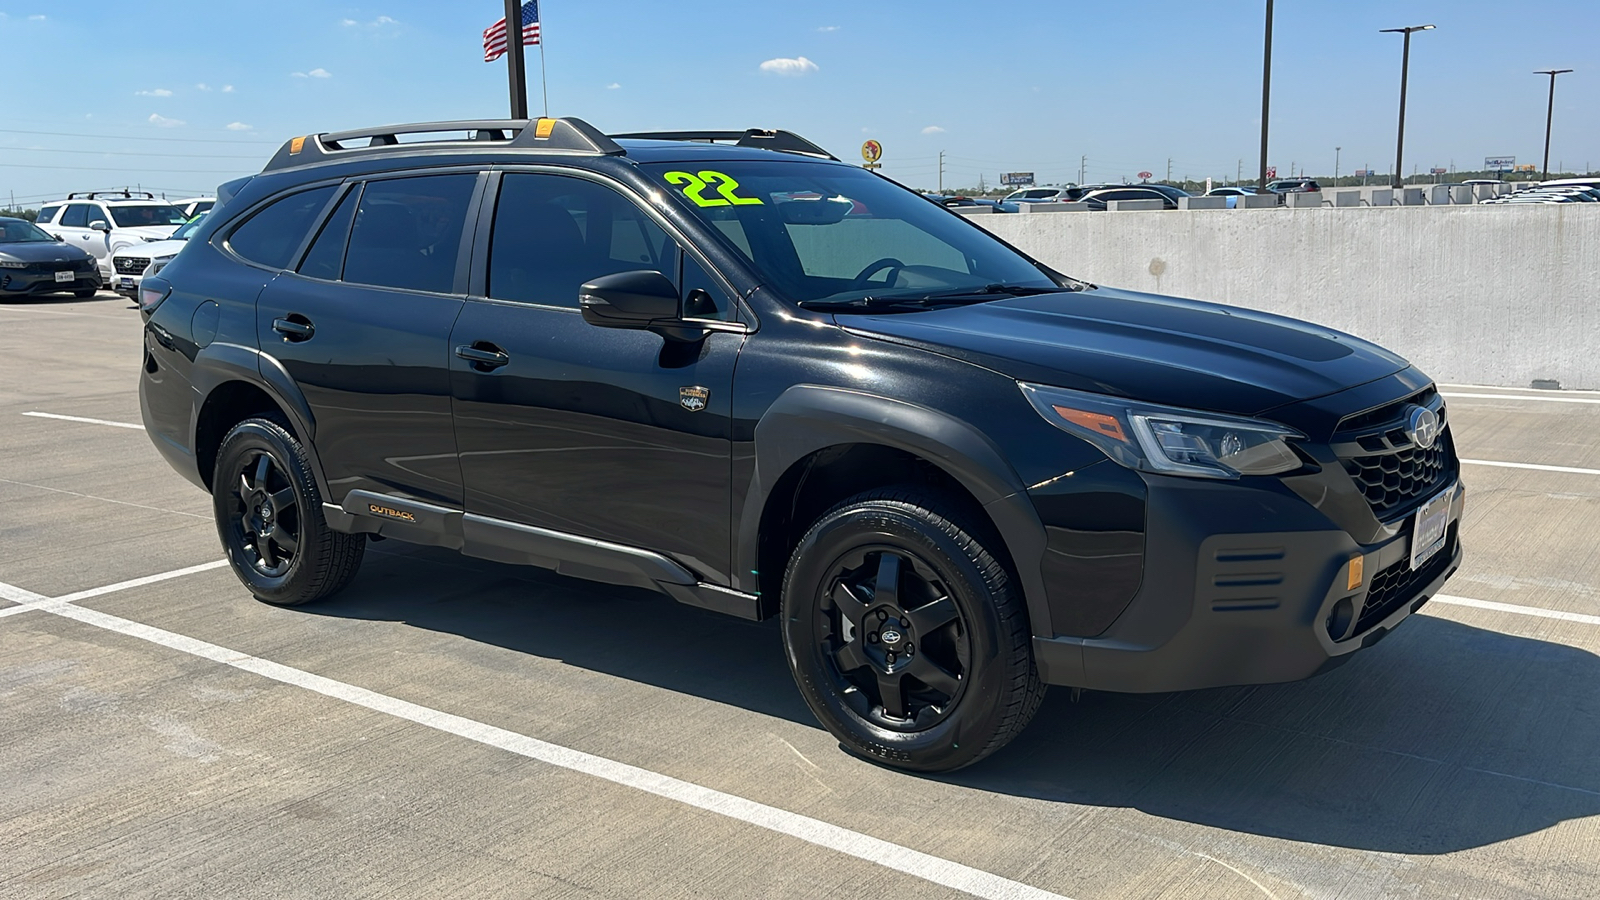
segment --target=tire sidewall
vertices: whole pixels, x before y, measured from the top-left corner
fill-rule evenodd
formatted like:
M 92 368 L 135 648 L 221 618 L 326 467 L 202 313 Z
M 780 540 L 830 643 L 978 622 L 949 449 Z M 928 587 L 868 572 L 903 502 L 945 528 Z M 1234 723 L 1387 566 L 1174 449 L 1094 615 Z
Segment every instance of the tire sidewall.
M 995 604 L 1009 589 L 1003 572 L 988 576 L 960 543 L 903 503 L 871 500 L 841 508 L 825 516 L 807 533 L 794 553 L 784 582 L 782 624 L 786 658 L 806 703 L 848 750 L 904 769 L 945 772 L 982 756 L 1004 718 L 1006 687 L 1010 682 L 1001 641 L 1002 628 Z M 876 544 L 911 553 L 933 568 L 948 587 L 969 633 L 970 664 L 956 709 L 922 732 L 902 732 L 885 728 L 858 715 L 836 690 L 814 627 L 826 579 L 840 557 L 865 544 Z

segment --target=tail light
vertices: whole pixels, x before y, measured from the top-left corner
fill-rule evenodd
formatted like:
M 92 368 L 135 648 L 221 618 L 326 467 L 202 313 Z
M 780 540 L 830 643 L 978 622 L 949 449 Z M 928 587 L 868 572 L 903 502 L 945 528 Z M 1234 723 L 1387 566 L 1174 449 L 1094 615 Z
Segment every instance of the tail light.
M 170 295 L 172 290 L 170 284 L 158 278 L 145 278 L 140 282 L 138 297 L 138 304 L 140 311 L 146 315 L 152 314 Z

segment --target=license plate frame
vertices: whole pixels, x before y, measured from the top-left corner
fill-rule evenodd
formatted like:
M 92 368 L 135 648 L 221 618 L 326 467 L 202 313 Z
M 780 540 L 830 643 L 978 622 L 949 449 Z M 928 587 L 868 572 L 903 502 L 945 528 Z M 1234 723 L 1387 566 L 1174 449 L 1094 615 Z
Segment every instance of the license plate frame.
M 119 285 L 123 287 L 131 288 L 136 286 L 133 278 L 128 276 L 119 277 Z
M 1425 565 L 1443 548 L 1447 538 L 1450 512 L 1452 508 L 1457 485 L 1453 485 L 1433 497 L 1416 511 L 1413 518 L 1410 559 L 1410 570 L 1415 571 Z
M 59 271 L 54 274 L 54 279 L 56 283 L 70 283 L 75 281 L 75 273 L 71 271 Z

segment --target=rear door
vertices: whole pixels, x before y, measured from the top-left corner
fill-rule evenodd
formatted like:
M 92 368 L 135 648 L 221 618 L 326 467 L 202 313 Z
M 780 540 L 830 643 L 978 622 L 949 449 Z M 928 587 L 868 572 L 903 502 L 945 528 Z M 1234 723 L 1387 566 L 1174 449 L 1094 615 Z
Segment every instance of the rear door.
M 55 225 L 49 229 L 50 233 L 72 245 L 91 252 L 90 240 L 97 234 L 88 228 L 92 213 L 98 213 L 98 209 L 95 205 L 85 202 L 72 202 L 64 207 Z
M 257 330 L 263 352 L 284 368 L 301 390 L 316 417 L 316 444 L 334 503 L 341 503 L 350 490 L 366 490 L 460 509 L 463 500 L 451 416 L 447 347 L 451 329 L 462 307 L 466 273 L 461 264 L 465 226 L 479 189 L 480 173 L 462 171 L 371 180 L 347 186 L 298 265 L 266 286 L 257 305 Z
M 626 194 L 591 179 L 552 173 L 504 173 L 496 201 L 479 219 L 484 262 L 474 262 L 474 295 L 466 303 L 451 340 L 455 420 L 468 513 L 666 553 L 695 568 L 705 580 L 728 585 L 732 378 L 744 331 L 726 286 Z M 601 275 L 643 269 L 660 270 L 679 285 L 685 314 L 705 322 L 709 331 L 700 341 L 669 341 L 652 332 L 599 328 L 585 322 L 578 308 L 578 286 Z M 474 352 L 497 355 L 492 363 L 474 360 Z

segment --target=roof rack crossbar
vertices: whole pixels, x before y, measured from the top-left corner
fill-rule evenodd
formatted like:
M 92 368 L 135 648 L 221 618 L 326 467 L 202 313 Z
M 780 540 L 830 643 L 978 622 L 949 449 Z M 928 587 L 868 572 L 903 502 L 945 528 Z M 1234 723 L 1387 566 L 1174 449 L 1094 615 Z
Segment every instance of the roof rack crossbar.
M 508 142 L 509 147 L 526 147 L 581 154 L 624 155 L 623 149 L 588 123 L 576 118 L 516 120 L 507 119 L 443 121 L 386 126 L 312 135 L 286 142 L 264 168 L 264 172 L 324 162 L 347 153 L 434 144 L 461 144 L 482 141 Z M 448 139 L 401 142 L 400 135 L 450 134 Z
M 756 148 L 811 156 L 833 160 L 837 159 L 818 145 L 792 132 L 781 130 L 765 130 L 752 128 L 742 131 L 689 131 L 639 132 L 611 135 L 616 139 L 642 139 L 712 143 L 719 142 L 733 142 L 736 146 Z
M 67 200 L 77 200 L 82 199 L 93 200 L 102 198 L 137 199 L 145 199 L 152 200 L 156 199 L 154 193 L 149 191 L 122 189 L 111 190 L 69 193 Z

